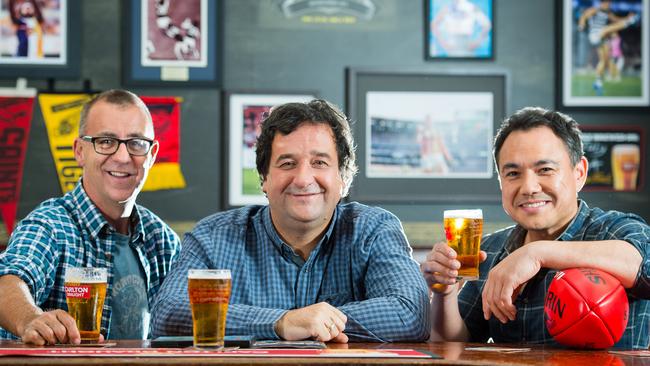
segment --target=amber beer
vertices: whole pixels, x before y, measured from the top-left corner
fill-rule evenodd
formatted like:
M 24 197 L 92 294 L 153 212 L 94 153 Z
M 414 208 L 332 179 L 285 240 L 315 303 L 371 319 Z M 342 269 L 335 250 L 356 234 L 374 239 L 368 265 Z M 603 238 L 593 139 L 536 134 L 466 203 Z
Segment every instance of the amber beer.
M 467 280 L 473 280 L 478 279 L 479 273 L 478 269 L 479 263 L 479 254 L 483 225 L 482 209 L 473 209 L 469 210 L 448 210 L 444 211 L 444 227 L 448 245 L 457 252 L 457 258 L 462 265 L 458 271 L 458 277 Z
M 188 294 L 192 312 L 193 326 L 194 346 L 211 347 L 223 347 L 225 334 L 226 318 L 231 290 L 231 270 L 190 269 L 188 273 Z
M 76 321 L 76 325 L 80 333 L 82 342 L 98 342 L 99 338 L 103 308 L 106 294 L 107 284 L 107 272 L 106 268 L 86 268 L 76 267 L 74 268 L 67 268 L 65 274 L 65 289 L 68 312 Z
M 619 144 L 612 147 L 611 155 L 613 187 L 615 190 L 626 191 L 636 190 L 638 171 L 639 173 L 640 153 L 639 145 L 630 144 Z

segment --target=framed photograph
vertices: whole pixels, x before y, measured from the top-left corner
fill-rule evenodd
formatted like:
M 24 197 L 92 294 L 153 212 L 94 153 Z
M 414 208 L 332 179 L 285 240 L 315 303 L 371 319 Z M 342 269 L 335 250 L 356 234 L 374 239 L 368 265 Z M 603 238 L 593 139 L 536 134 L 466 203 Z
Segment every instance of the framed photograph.
M 160 0 L 124 0 L 123 5 L 125 26 L 124 31 L 124 44 L 126 45 L 124 55 L 124 83 L 128 85 L 158 86 L 163 85 L 194 86 L 215 86 L 218 82 L 218 57 L 219 35 L 217 31 L 219 15 L 218 2 L 211 0 L 188 0 L 182 1 Z
M 348 69 L 347 109 L 350 118 L 355 121 L 353 128 L 356 143 L 359 172 L 350 190 L 350 198 L 358 201 L 433 202 L 456 202 L 499 201 L 500 196 L 492 159 L 492 143 L 494 132 L 507 112 L 507 75 L 502 72 L 483 74 L 469 72 L 439 73 L 418 70 L 397 72 L 380 70 Z
M 648 9 L 650 9 L 650 0 L 627 0 L 613 1 L 591 0 L 558 0 L 559 19 L 561 23 L 558 44 L 560 45 L 558 54 L 559 84 L 558 103 L 561 108 L 582 107 L 630 107 L 645 108 L 650 107 L 649 80 L 650 76 L 648 46 Z
M 585 190 L 596 191 L 642 191 L 644 173 L 643 171 L 645 151 L 645 140 L 643 130 L 635 126 L 583 126 L 581 128 L 585 155 L 589 162 L 589 168 Z
M 307 102 L 315 98 L 315 93 L 300 93 L 282 92 L 278 93 L 244 92 L 225 93 L 225 117 L 227 129 L 225 134 L 226 140 L 224 145 L 226 149 L 226 170 L 228 174 L 225 197 L 226 208 L 251 204 L 267 204 L 268 202 L 261 189 L 259 177 L 257 173 L 255 151 L 257 138 L 261 131 L 261 123 L 272 107 L 291 102 Z
M 79 76 L 80 22 L 80 2 L 76 0 L 60 0 L 56 1 L 38 0 L 3 0 L 0 4 L 0 77 L 67 78 L 75 78 Z
M 449 58 L 456 59 L 460 58 L 473 59 L 493 59 L 493 19 L 494 9 L 493 0 L 425 0 L 425 27 L 426 59 L 444 59 Z

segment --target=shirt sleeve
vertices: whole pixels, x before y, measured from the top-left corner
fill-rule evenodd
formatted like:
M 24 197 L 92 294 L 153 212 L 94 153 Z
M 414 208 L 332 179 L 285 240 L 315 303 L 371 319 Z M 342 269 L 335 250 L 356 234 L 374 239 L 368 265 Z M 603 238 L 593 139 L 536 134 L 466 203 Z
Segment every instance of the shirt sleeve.
M 629 214 L 619 216 L 615 221 L 611 223 L 608 229 L 603 231 L 607 233 L 605 240 L 622 240 L 627 242 L 634 246 L 639 252 L 642 257 L 642 263 L 633 287 L 627 291 L 633 296 L 644 299 L 650 299 L 650 227 L 639 216 Z
M 56 232 L 47 221 L 36 216 L 31 216 L 20 222 L 14 231 L 10 239 L 6 250 L 0 254 L 0 276 L 7 275 L 14 275 L 22 279 L 28 286 L 37 305 L 41 304 L 46 301 L 49 294 L 49 290 L 54 287 L 56 269 L 58 265 L 57 240 L 66 240 L 66 237 L 58 238 Z
M 345 304 L 338 308 L 348 317 L 344 333 L 353 341 L 395 342 L 400 341 L 423 341 L 429 338 L 429 319 L 428 290 L 417 263 L 411 256 L 411 250 L 400 223 L 394 215 L 389 214 L 378 223 L 365 243 L 360 243 L 359 257 L 352 261 L 355 266 L 361 261 L 367 262 L 364 284 L 366 291 L 366 299 Z

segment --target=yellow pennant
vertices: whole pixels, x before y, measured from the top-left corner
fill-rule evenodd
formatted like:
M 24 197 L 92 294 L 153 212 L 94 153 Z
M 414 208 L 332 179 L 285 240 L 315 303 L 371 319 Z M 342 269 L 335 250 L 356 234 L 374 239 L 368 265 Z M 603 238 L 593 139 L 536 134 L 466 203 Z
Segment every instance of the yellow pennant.
M 64 194 L 74 188 L 82 174 L 82 168 L 79 167 L 74 157 L 74 151 L 73 147 L 74 141 L 78 134 L 80 114 L 84 104 L 91 99 L 92 95 L 88 94 L 39 94 L 39 100 L 40 106 L 46 127 L 51 150 L 62 191 Z

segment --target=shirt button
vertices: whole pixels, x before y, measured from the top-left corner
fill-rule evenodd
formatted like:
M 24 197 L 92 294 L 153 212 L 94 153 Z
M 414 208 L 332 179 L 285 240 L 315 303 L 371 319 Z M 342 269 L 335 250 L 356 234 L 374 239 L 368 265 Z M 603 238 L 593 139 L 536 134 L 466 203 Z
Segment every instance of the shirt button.
M 525 298 L 522 300 L 524 304 L 528 304 L 528 300 L 529 299 Z
M 112 254 L 108 253 L 106 255 L 106 259 L 110 261 L 112 257 Z

